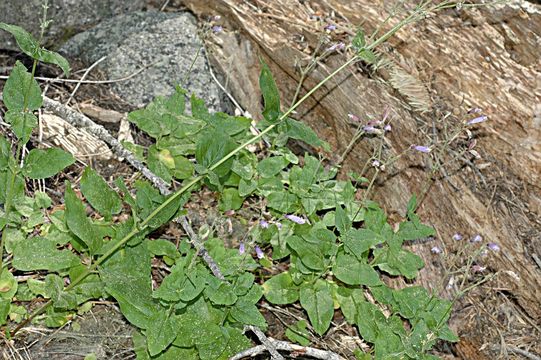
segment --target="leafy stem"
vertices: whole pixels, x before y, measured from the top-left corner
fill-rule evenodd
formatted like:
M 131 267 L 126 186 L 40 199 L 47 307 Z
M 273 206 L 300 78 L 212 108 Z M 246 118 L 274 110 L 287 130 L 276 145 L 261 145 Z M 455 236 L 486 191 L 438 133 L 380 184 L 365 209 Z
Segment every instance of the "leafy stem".
M 4 269 L 3 268 L 3 255 L 4 245 L 6 241 L 7 233 L 4 229 L 7 225 L 11 211 L 13 198 L 14 194 L 13 189 L 15 185 L 15 181 L 20 169 L 21 168 L 17 165 L 21 156 L 22 149 L 24 145 L 23 141 L 20 138 L 17 144 L 15 158 L 15 163 L 10 166 L 11 174 L 6 189 L 6 200 L 4 205 L 5 213 L 4 215 L 6 223 L 0 226 L 0 230 L 4 230 L 0 241 L 0 277 Z M 29 96 L 38 61 L 34 59 L 32 69 L 24 97 L 23 108 L 23 114 L 28 111 Z M 23 130 L 25 127 L 26 117 L 23 115 Z

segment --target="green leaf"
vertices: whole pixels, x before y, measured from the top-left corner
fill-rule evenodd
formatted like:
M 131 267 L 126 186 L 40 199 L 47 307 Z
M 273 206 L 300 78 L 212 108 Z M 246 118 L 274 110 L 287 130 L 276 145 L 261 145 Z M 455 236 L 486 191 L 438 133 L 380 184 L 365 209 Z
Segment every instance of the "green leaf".
M 237 147 L 231 137 L 218 129 L 213 129 L 205 132 L 198 140 L 195 154 L 198 164 L 208 169 L 209 169 Z M 230 158 L 214 170 L 219 177 L 223 177 L 230 172 L 233 158 Z
M 365 34 L 362 28 L 360 28 L 352 40 L 352 47 L 353 47 L 355 51 L 359 52 L 360 50 L 364 49 L 366 45 Z
M 68 250 L 57 250 L 55 241 L 39 237 L 32 237 L 18 243 L 13 252 L 13 267 L 21 271 L 45 270 L 52 271 L 58 271 L 63 269 L 67 269 L 79 263 L 79 258 L 74 254 Z
M 262 113 L 265 118 L 268 122 L 273 123 L 277 121 L 280 115 L 280 96 L 275 81 L 269 68 L 264 62 L 261 62 L 261 70 L 259 79 L 259 83 L 260 87 L 264 100 L 264 109 Z
M 280 171 L 286 167 L 290 162 L 283 156 L 274 156 L 263 159 L 257 166 L 257 169 L 261 177 L 268 178 L 273 177 L 280 173 Z
M 304 265 L 309 268 L 316 271 L 321 271 L 325 269 L 324 254 L 321 247 L 316 244 L 312 244 L 297 236 L 294 235 L 287 238 L 287 245 L 291 247 L 299 257 Z
M 197 298 L 205 288 L 206 282 L 204 277 L 209 275 L 204 270 L 190 271 L 186 272 L 183 265 L 179 264 L 173 266 L 169 275 L 165 277 L 158 289 L 153 292 L 152 296 L 168 302 L 176 302 L 180 301 L 187 302 L 191 301 Z
M 107 219 L 110 219 L 113 214 L 118 214 L 122 209 L 122 202 L 118 194 L 112 189 L 108 185 L 103 178 L 96 173 L 92 168 L 87 167 L 82 176 L 80 184 L 81 190 L 86 199 L 92 206 L 96 210 Z
M 267 300 L 274 304 L 281 305 L 290 304 L 296 302 L 299 298 L 299 292 L 298 287 L 294 284 L 289 272 L 284 272 L 274 276 L 268 280 L 262 285 L 263 289 L 263 294 Z
M 325 151 L 330 151 L 330 145 L 326 142 L 320 139 L 314 131 L 307 125 L 300 121 L 295 120 L 288 118 L 285 121 L 286 131 L 285 133 L 288 137 L 302 141 L 309 145 L 316 147 L 322 147 Z
M 308 324 L 306 320 L 300 320 L 287 328 L 285 334 L 288 339 L 294 342 L 298 343 L 303 346 L 308 346 L 310 343 L 310 334 L 307 330 L 307 326 Z
M 408 202 L 407 207 L 407 214 L 409 218 L 411 214 L 414 214 L 417 207 L 417 199 L 415 194 L 413 194 Z
M 371 342 L 375 342 L 379 332 L 379 324 L 385 324 L 386 320 L 385 316 L 377 306 L 369 302 L 358 299 L 357 303 L 356 301 L 357 311 L 356 323 L 362 338 L 366 341 Z
M 408 279 L 412 279 L 416 277 L 419 269 L 421 269 L 424 265 L 423 260 L 415 254 L 406 250 L 399 249 L 395 250 L 387 248 L 388 249 L 382 249 L 383 254 L 380 253 L 376 254 L 376 258 L 379 258 L 377 265 L 380 269 L 392 275 L 403 275 Z
M 18 285 L 17 281 L 11 272 L 4 268 L 0 276 L 0 299 L 7 299 L 11 300 L 11 299 L 17 292 Z M 0 321 L 1 323 L 1 318 Z
M 220 200 L 219 209 L 224 212 L 228 210 L 237 210 L 241 208 L 244 201 L 244 198 L 239 195 L 239 191 L 235 188 L 226 188 L 222 193 Z
M 368 64 L 375 64 L 378 60 L 378 56 L 374 51 L 366 49 L 362 49 L 358 54 L 359 58 Z
M 69 182 L 66 181 L 65 186 L 65 202 L 66 208 L 65 212 L 66 222 L 69 229 L 71 231 L 84 243 L 92 254 L 94 254 L 101 244 L 97 229 L 90 219 L 86 215 L 85 207 L 82 202 L 78 199 Z
M 154 356 L 160 353 L 168 347 L 173 342 L 177 335 L 177 325 L 176 318 L 169 313 L 171 312 L 164 309 L 161 310 L 152 315 L 149 321 L 150 326 L 148 327 L 146 332 L 147 336 L 147 343 L 150 356 Z
M 157 239 L 148 242 L 148 248 L 150 252 L 153 256 L 167 256 L 173 259 L 180 257 L 179 251 L 173 242 L 165 239 Z
M 27 70 L 25 66 L 19 61 L 17 61 L 8 79 L 5 84 L 3 91 L 3 101 L 7 109 L 16 113 L 21 113 L 27 111 L 33 111 L 39 109 L 42 104 L 41 90 L 37 82 Z M 1 28 L 2 23 L 0 23 Z
M 10 142 L 6 140 L 3 136 L 0 135 L 0 170 L 6 169 L 8 166 L 10 157 L 12 157 L 13 156 L 11 152 L 11 146 Z
M 190 178 L 194 173 L 194 166 L 191 161 L 187 158 L 183 156 L 177 155 L 173 155 L 174 163 L 174 169 L 171 170 L 173 176 L 177 179 L 182 180 Z
M 136 203 L 139 210 L 138 215 L 141 218 L 146 218 L 168 199 L 176 195 L 172 194 L 167 197 L 161 195 L 157 189 L 156 189 L 146 181 L 136 181 L 135 186 L 137 190 Z M 182 205 L 187 201 L 190 195 L 189 191 L 181 196 L 177 196 L 174 200 L 171 201 L 147 222 L 147 227 L 150 229 L 155 229 L 161 226 L 171 219 Z
M 0 298 L 0 325 L 4 325 L 8 316 L 10 312 L 11 303 L 11 299 L 8 299 Z
M 435 235 L 435 230 L 431 227 L 418 222 L 410 221 L 400 223 L 399 230 L 396 235 L 402 240 L 415 240 L 424 238 Z
M 58 53 L 41 48 L 38 54 L 37 60 L 41 61 L 41 62 L 54 64 L 60 67 L 66 77 L 69 77 L 70 72 L 70 68 L 69 63 L 65 58 Z
M 249 129 L 251 124 L 251 120 L 247 118 L 243 117 L 237 117 L 231 116 L 222 112 L 218 112 L 211 115 L 208 120 L 209 124 L 231 136 L 233 136 L 244 132 Z
M 250 347 L 251 343 L 243 334 L 241 330 L 225 326 L 220 326 L 212 324 L 205 329 L 204 337 L 203 335 L 198 340 L 197 347 L 199 351 L 200 360 L 224 360 L 228 359 L 235 354 Z
M 59 148 L 50 148 L 45 150 L 37 149 L 32 149 L 25 159 L 23 169 L 23 175 L 32 179 L 44 179 L 55 175 L 68 166 L 74 163 L 75 161 L 74 157 L 70 154 Z
M 336 259 L 336 262 L 333 268 L 333 272 L 336 277 L 343 282 L 349 285 L 361 285 L 376 286 L 382 284 L 378 274 L 370 265 L 361 263 L 354 257 L 347 254 L 339 253 Z
M 69 76 L 69 63 L 60 55 L 54 52 L 52 52 L 40 47 L 38 42 L 31 34 L 21 27 L 0 22 L 0 28 L 11 33 L 15 38 L 20 49 L 29 56 L 39 61 L 58 65 L 63 71 L 66 77 Z
M 9 110 L 6 114 L 5 117 L 6 122 L 12 124 L 12 130 L 14 133 L 22 143 L 26 143 L 29 141 L 32 130 L 36 127 L 38 122 L 36 116 L 31 113 L 18 111 Z
M 322 336 L 326 332 L 330 325 L 334 312 L 333 301 L 329 287 L 326 282 L 319 279 L 313 287 L 307 284 L 300 289 L 300 301 L 301 305 L 307 312 L 311 323 L 317 333 Z
M 69 292 L 64 291 L 64 280 L 60 276 L 53 274 L 48 274 L 45 278 L 45 286 L 50 293 L 50 297 L 54 307 L 60 310 L 69 310 L 77 308 L 77 300 L 74 294 Z
M 148 156 L 147 160 L 149 169 L 156 175 L 163 179 L 167 183 L 171 182 L 172 178 L 171 171 L 175 168 L 175 164 L 174 159 L 171 155 L 170 151 L 166 149 L 160 150 L 155 145 L 151 145 L 148 150 Z
M 346 210 L 343 209 L 341 205 L 337 204 L 336 206 L 335 217 L 335 225 L 338 230 L 340 234 L 344 234 L 350 230 L 352 226 L 352 222 L 348 215 Z
M 147 242 L 143 241 L 134 247 L 126 247 L 123 251 L 119 251 L 110 257 L 99 270 L 101 278 L 106 285 L 106 290 L 111 296 L 115 298 L 119 305 L 123 315 L 134 325 L 143 329 L 147 329 L 152 325 L 150 320 L 153 315 L 160 311 L 159 307 L 152 298 L 151 269 L 151 258 L 147 248 Z
M 299 208 L 299 204 L 297 195 L 292 194 L 287 191 L 279 191 L 273 192 L 268 195 L 267 200 L 268 201 L 267 206 L 270 208 L 274 209 L 283 213 L 291 213 L 296 212 Z
M 225 305 L 227 306 L 235 304 L 238 298 L 234 291 L 233 286 L 229 284 L 220 281 L 220 280 L 213 278 L 210 279 L 215 279 L 215 283 L 208 286 L 205 290 L 206 295 L 213 304 L 220 305 Z
M 263 330 L 267 329 L 267 324 L 265 319 L 260 312 L 257 307 L 257 306 L 250 302 L 245 300 L 239 299 L 231 309 L 231 316 L 236 320 L 242 324 L 253 325 L 258 327 Z
M 360 260 L 366 259 L 365 252 L 376 245 L 384 242 L 385 240 L 382 236 L 369 229 L 349 229 L 347 232 L 343 233 L 341 239 L 345 246 L 346 250 L 356 256 Z

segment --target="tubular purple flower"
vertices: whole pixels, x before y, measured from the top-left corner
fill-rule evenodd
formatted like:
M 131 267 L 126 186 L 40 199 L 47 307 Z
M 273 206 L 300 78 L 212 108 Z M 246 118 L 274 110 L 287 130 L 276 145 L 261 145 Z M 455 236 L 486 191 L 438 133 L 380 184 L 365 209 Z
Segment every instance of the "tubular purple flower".
M 469 109 L 467 113 L 470 114 L 474 114 L 482 112 L 482 109 L 478 108 L 473 108 Z
M 471 239 L 472 244 L 473 243 L 483 242 L 482 241 L 483 239 L 481 235 L 477 234 Z
M 242 241 L 239 246 L 239 252 L 242 256 L 245 252 L 245 245 Z
M 435 246 L 431 248 L 431 252 L 434 254 L 441 254 L 443 252 L 441 248 L 437 246 Z
M 269 227 L 269 223 L 265 220 L 260 220 L 259 224 L 260 224 L 261 227 L 267 229 Z
M 263 252 L 259 246 L 255 246 L 256 256 L 257 254 L 258 259 L 262 259 L 264 257 L 264 253 Z
M 300 225 L 307 223 L 305 222 L 307 221 L 303 218 L 292 214 L 285 214 L 284 217 Z
M 211 30 L 215 33 L 219 33 L 223 31 L 223 27 L 219 25 L 216 25 L 212 26 Z
M 452 238 L 453 240 L 458 241 L 462 240 L 463 238 L 462 234 L 458 233 L 455 233 Z
M 413 149 L 417 151 L 425 153 L 429 153 L 431 152 L 431 148 L 429 147 L 418 145 L 411 145 L 411 149 Z
M 370 134 L 377 133 L 378 131 L 378 129 L 373 126 L 369 125 L 365 126 L 363 126 L 362 130 L 366 133 Z
M 466 124 L 469 125 L 471 125 L 483 122 L 487 120 L 489 116 L 483 115 L 481 116 L 480 116 L 468 121 Z
M 496 252 L 500 251 L 500 248 L 498 244 L 494 243 L 491 243 L 487 244 L 488 249 L 490 249 L 492 251 Z
M 327 49 L 327 51 L 332 51 L 341 50 L 345 48 L 345 44 L 343 42 L 339 42 L 339 43 L 334 44 Z
M 337 26 L 336 28 L 336 25 L 332 24 L 327 24 L 324 28 L 324 30 L 329 31 L 329 32 L 332 31 L 336 30 Z
M 377 160 L 373 160 L 372 162 L 372 166 L 377 168 L 381 166 L 381 165 L 380 161 L 376 159 Z
M 392 128 L 390 124 L 386 124 L 388 125 L 385 125 L 383 129 L 384 129 L 385 132 L 389 132 L 393 129 Z
M 280 222 L 273 222 L 277 227 L 279 230 L 282 229 L 282 225 L 283 226 Z
M 354 114 L 350 113 L 348 113 L 348 117 L 351 121 L 356 122 L 360 122 L 360 118 Z

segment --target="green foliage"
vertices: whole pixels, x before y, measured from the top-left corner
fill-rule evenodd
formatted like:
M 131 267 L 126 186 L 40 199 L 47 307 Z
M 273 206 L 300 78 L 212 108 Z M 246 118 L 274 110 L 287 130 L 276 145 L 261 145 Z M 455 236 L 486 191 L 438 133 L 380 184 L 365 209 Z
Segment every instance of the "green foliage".
M 268 66 L 262 63 L 260 84 L 264 102 L 263 120 L 257 125 L 272 145 L 264 157 L 249 151 L 245 145 L 255 140 L 250 132 L 251 120 L 222 113 L 210 113 L 201 99 L 191 95 L 191 115 L 185 113 L 185 90 L 178 88 L 170 98 L 159 97 L 146 107 L 128 114 L 129 120 L 157 142 L 147 148 L 132 146 L 150 169 L 167 182 L 182 181 L 184 186 L 175 194 L 164 196 L 148 182 L 139 180 L 134 182 L 135 195 L 121 179 L 114 180 L 118 193 L 90 167 L 84 170 L 80 185 L 81 195 L 66 181 L 64 198 L 65 210 L 50 211 L 53 201 L 44 193 L 35 192 L 33 197 L 25 197 L 25 179 L 42 179 L 53 176 L 74 162 L 73 157 L 59 149 L 32 149 L 19 166 L 20 146 L 27 143 L 37 122 L 33 112 L 41 106 L 40 89 L 33 75 L 18 61 L 4 88 L 4 101 L 8 110 L 6 117 L 19 141 L 17 151 L 0 135 L 0 203 L 8 205 L 1 214 L 2 245 L 12 256 L 11 271 L 44 271 L 44 276 L 19 284 L 10 270 L 0 272 L 0 325 L 6 324 L 8 318 L 21 320 L 29 315 L 13 301 L 29 301 L 39 296 L 50 300 L 44 316 L 46 326 L 61 327 L 78 309 L 88 311 L 90 300 L 108 297 L 115 299 L 127 320 L 138 329 L 133 338 L 137 355 L 141 359 L 226 359 L 252 345 L 243 332 L 244 325 L 252 325 L 266 331 L 267 323 L 257 306 L 262 297 L 276 305 L 300 304 L 308 319 L 293 324 L 285 331 L 288 339 L 308 346 L 311 336 L 325 336 L 337 310 L 349 323 L 358 327 L 362 340 L 373 345 L 375 358 L 423 358 L 438 340 L 457 341 L 446 324 L 452 304 L 433 295 L 422 287 L 390 288 L 382 281 L 382 273 L 413 279 L 424 264 L 420 258 L 402 247 L 403 242 L 434 235 L 434 230 L 423 224 L 415 213 L 415 197 L 408 204 L 407 218 L 393 231 L 383 210 L 371 202 L 361 203 L 355 199 L 356 190 L 351 181 L 336 180 L 338 169 L 325 167 L 320 159 L 305 153 L 301 159 L 285 146 L 289 139 L 300 140 L 314 147 L 329 148 L 308 126 L 281 113 L 279 92 Z M 182 208 L 200 182 L 216 193 L 219 211 L 244 210 L 247 198 L 260 202 L 271 219 L 264 227 L 253 226 L 245 238 L 273 255 L 256 262 L 250 253 L 224 247 L 224 241 L 210 231 L 203 245 L 226 279 L 218 279 L 197 251 L 183 238 L 178 245 L 155 236 L 174 217 L 184 213 Z M 36 60 L 57 64 L 67 73 L 69 66 L 61 56 L 41 48 L 32 36 L 21 28 L 0 23 L 1 28 L 13 34 L 22 50 Z M 152 266 L 158 260 L 168 265 L 164 278 L 154 278 Z M 362 31 L 352 41 L 361 58 L 366 45 Z M 125 207 L 131 214 L 121 214 Z
M 34 39 L 32 35 L 22 28 L 18 26 L 2 23 L 0 23 L 0 28 L 11 33 L 15 38 L 20 49 L 27 55 L 34 59 L 45 63 L 49 63 L 57 65 L 61 68 L 66 76 L 69 76 L 70 69 L 67 60 L 57 53 L 45 49 L 40 46 L 37 40 Z

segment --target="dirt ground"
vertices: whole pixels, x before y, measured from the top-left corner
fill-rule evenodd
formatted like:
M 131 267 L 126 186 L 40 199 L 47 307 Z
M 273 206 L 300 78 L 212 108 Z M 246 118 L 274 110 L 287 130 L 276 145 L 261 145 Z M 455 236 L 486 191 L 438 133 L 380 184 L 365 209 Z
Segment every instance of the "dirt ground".
M 419 214 L 436 228 L 438 235 L 431 243 L 411 244 L 411 249 L 423 257 L 427 265 L 417 282 L 450 298 L 460 284 L 460 290 L 481 283 L 457 301 L 450 324 L 462 340 L 456 344 L 440 344 L 437 355 L 449 359 L 539 359 L 541 353 L 541 141 L 541 7 L 532 3 L 520 6 L 513 2 L 508 6 L 479 8 L 466 11 L 448 10 L 402 30 L 381 48 L 382 64 L 378 67 L 357 64 L 328 84 L 297 111 L 296 117 L 308 123 L 339 153 L 345 150 L 355 130 L 347 121 L 349 112 L 364 118 L 379 116 L 388 107 L 391 112 L 393 129 L 388 150 L 389 154 L 397 154 L 410 145 L 444 137 L 447 122 L 457 121 L 468 107 L 481 107 L 491 120 L 474 131 L 476 154 L 451 163 L 452 149 L 440 161 L 451 164 L 438 174 L 427 190 L 425 181 L 432 165 L 419 158 L 406 157 L 397 162 L 376 184 L 376 198 L 391 215 L 391 222 L 403 218 L 406 203 L 412 193 L 425 194 Z M 273 2 L 220 0 L 209 2 L 195 0 L 169 1 L 165 11 L 191 10 L 203 23 L 220 14 L 224 31 L 207 39 L 208 53 L 217 70 L 226 75 L 227 90 L 245 110 L 257 117 L 261 104 L 258 87 L 259 57 L 268 63 L 277 79 L 283 99 L 292 99 L 302 76 L 300 66 L 308 64 L 320 40 L 330 44 L 348 40 L 360 25 L 370 34 L 393 8 L 389 2 L 320 0 L 308 1 L 278 0 Z M 129 335 L 132 329 L 122 318 L 113 303 L 102 303 L 58 330 L 31 327 L 3 353 L 15 359 L 81 359 L 92 351 L 100 359 L 131 359 L 134 355 Z M 487 268 L 481 272 L 452 277 L 470 265 L 468 254 L 476 249 L 451 239 L 457 231 L 469 239 L 478 234 L 501 247 L 500 252 L 476 259 L 474 265 Z M 104 85 L 82 85 L 75 97 L 76 104 L 91 100 L 95 105 L 120 112 L 129 111 Z M 347 52 L 340 52 L 324 59 L 302 79 L 301 94 L 326 76 L 347 58 Z M 343 173 L 361 169 L 373 151 L 373 144 L 366 142 L 354 146 L 345 159 Z M 121 173 L 126 179 L 133 175 L 133 169 L 115 160 L 90 160 L 104 176 Z M 276 309 L 265 309 L 271 337 L 280 338 L 284 331 Z M 63 84 L 49 87 L 48 97 L 67 97 L 74 86 Z M 0 53 L 0 69 L 7 68 L 16 58 L 25 59 L 17 53 Z M 77 180 L 84 166 L 78 162 L 66 176 Z M 436 257 L 429 251 L 434 244 L 445 248 L 446 257 Z M 62 195 L 62 179 L 57 179 L 48 186 Z M 58 76 L 52 67 L 40 67 L 42 76 Z M 329 33 L 322 29 L 328 23 L 337 24 L 337 31 Z M 317 345 L 333 349 L 338 345 L 330 340 Z M 104 78 L 99 72 L 92 72 L 91 79 Z M 113 135 L 119 130 L 115 125 L 108 125 Z M 83 68 L 82 64 L 72 64 L 75 70 Z M 203 209 L 209 204 L 197 202 Z

